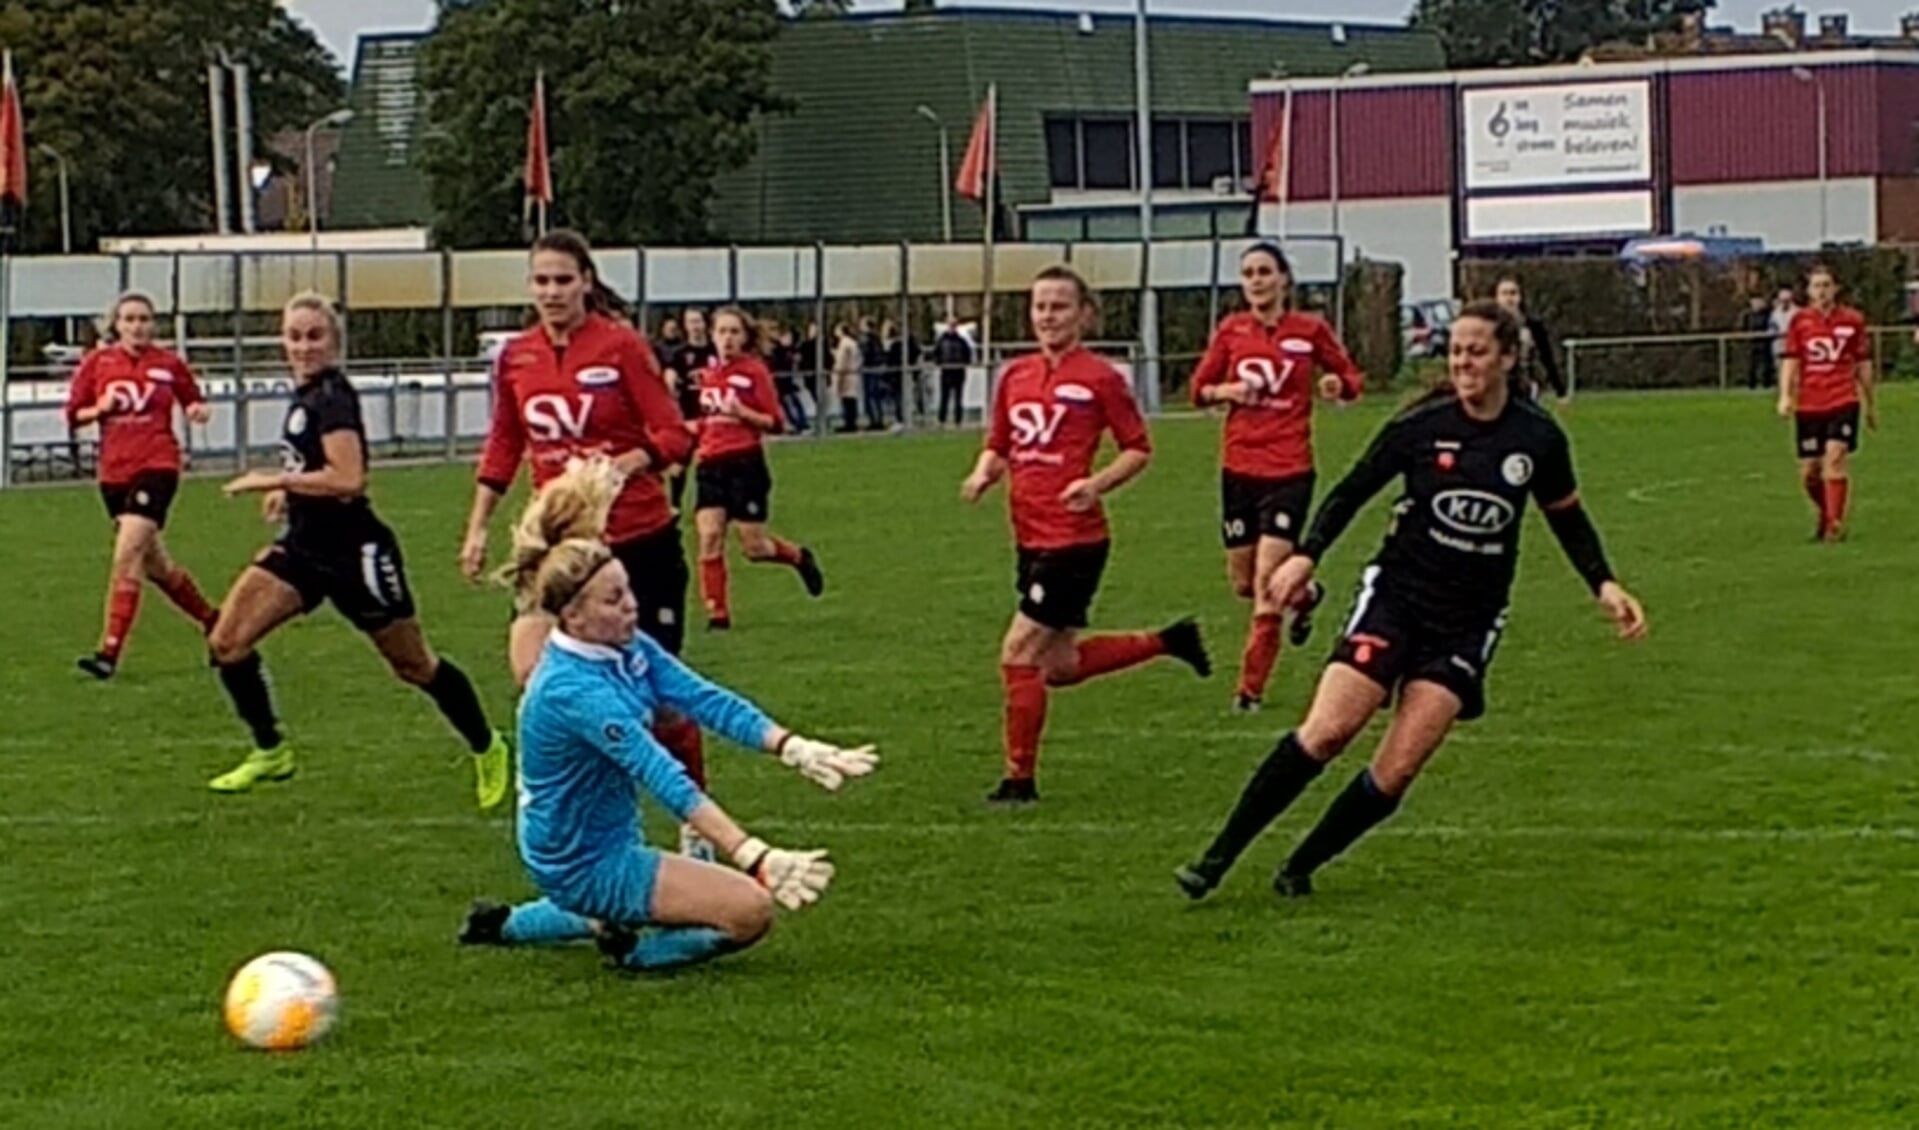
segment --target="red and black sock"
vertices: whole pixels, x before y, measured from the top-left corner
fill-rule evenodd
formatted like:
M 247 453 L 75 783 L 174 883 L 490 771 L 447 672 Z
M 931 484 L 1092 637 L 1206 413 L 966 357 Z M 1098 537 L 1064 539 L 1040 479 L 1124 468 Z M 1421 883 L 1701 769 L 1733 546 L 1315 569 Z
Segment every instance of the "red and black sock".
M 1828 535 L 1835 535 L 1843 531 L 1849 502 L 1849 478 L 1827 478 L 1823 485 L 1823 525 Z
M 681 765 L 695 785 L 703 790 L 707 787 L 703 753 L 703 737 L 699 726 L 691 720 L 675 714 L 655 720 L 653 734 Z
M 210 605 L 189 573 L 183 568 L 176 566 L 170 573 L 163 577 L 155 579 L 155 584 L 170 601 L 186 615 L 204 628 L 210 630 L 217 618 L 217 610 Z
M 1281 615 L 1261 613 L 1253 615 L 1247 641 L 1243 650 L 1239 694 L 1256 699 L 1262 697 L 1281 650 Z
M 1063 687 L 1074 686 L 1093 678 L 1141 664 L 1167 653 L 1160 633 L 1126 633 L 1087 637 L 1077 645 L 1075 671 L 1071 676 L 1049 680 L 1050 685 Z
M 709 620 L 726 621 L 731 619 L 728 593 L 728 576 L 725 558 L 721 556 L 709 559 L 703 558 L 699 563 L 702 596 Z
M 765 560 L 792 568 L 798 568 L 802 559 L 802 551 L 800 547 L 783 539 L 775 537 L 769 539 L 774 551 L 772 557 Z
M 100 654 L 110 661 L 117 662 L 124 648 L 132 626 L 137 616 L 141 595 L 141 581 L 137 578 L 115 577 L 111 584 L 107 606 L 106 625 L 99 649 Z
M 1001 668 L 1005 699 L 1005 778 L 1031 781 L 1035 776 L 1040 738 L 1044 728 L 1047 705 L 1047 687 L 1040 668 L 1035 666 L 1005 664 Z

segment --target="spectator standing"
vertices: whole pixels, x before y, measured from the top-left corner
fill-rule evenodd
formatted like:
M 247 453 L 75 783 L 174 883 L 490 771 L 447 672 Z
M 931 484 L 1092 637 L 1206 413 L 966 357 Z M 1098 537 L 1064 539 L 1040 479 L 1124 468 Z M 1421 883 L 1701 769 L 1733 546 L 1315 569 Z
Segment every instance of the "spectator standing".
M 772 325 L 763 328 L 762 333 L 770 328 L 769 366 L 772 370 L 780 406 L 787 423 L 789 432 L 802 433 L 808 429 L 810 423 L 805 405 L 800 393 L 800 371 L 801 353 L 792 330 L 786 326 Z
M 1514 276 L 1499 279 L 1495 292 L 1496 303 L 1514 315 L 1522 326 L 1518 360 L 1512 374 L 1515 382 L 1513 390 L 1528 399 L 1538 401 L 1543 388 L 1548 387 L 1562 400 L 1570 393 L 1559 364 L 1556 344 L 1546 325 L 1525 309 L 1521 284 Z
M 939 395 L 938 414 L 939 422 L 944 426 L 948 421 L 949 404 L 951 411 L 951 422 L 955 427 L 963 423 L 963 396 L 967 367 L 973 360 L 973 347 L 959 329 L 957 319 L 949 315 L 945 321 L 933 348 L 933 358 L 939 374 Z
M 1748 337 L 1749 356 L 1746 386 L 1752 389 L 1773 386 L 1776 374 L 1775 341 L 1772 335 L 1772 313 L 1767 299 L 1762 295 L 1752 295 L 1748 311 L 1742 318 L 1741 329 Z
M 842 434 L 858 431 L 860 398 L 864 361 L 864 351 L 860 342 L 845 322 L 835 325 L 835 344 L 832 369 L 834 390 L 840 403 L 842 421 L 839 430 Z

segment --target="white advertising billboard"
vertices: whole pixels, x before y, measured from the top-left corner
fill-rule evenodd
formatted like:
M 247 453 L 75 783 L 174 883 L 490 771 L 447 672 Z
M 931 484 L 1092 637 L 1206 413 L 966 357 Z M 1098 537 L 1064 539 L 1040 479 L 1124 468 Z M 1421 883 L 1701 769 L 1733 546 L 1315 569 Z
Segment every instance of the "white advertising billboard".
M 1462 89 L 1461 121 L 1464 134 L 1465 187 L 1469 191 L 1651 182 L 1654 175 L 1648 81 L 1627 81 Z

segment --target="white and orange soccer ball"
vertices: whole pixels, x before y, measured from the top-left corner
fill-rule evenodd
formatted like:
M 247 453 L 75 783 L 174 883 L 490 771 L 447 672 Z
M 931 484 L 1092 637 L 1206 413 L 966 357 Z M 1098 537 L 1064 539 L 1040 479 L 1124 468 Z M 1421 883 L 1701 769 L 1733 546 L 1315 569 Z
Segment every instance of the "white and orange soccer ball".
M 331 1029 L 337 1016 L 338 994 L 335 978 L 323 964 L 308 955 L 294 952 L 271 952 L 252 959 L 235 974 L 228 987 L 224 1005 L 225 1024 L 234 1037 L 254 1047 L 274 1051 L 296 1050 L 319 1040 Z

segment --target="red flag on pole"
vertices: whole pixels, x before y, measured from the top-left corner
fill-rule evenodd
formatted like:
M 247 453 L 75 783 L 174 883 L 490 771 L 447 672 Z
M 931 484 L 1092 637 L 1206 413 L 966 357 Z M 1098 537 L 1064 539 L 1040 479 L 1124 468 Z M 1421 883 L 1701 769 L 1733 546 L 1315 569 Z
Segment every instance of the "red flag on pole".
M 989 178 L 998 174 L 996 144 L 996 93 L 990 90 L 977 116 L 954 185 L 955 193 L 963 198 L 985 203 L 989 190 Z
M 548 146 L 544 77 L 541 71 L 536 79 L 527 135 L 527 149 L 523 176 L 526 215 L 529 221 L 537 210 L 539 232 L 543 234 L 546 226 L 546 211 L 554 196 Z
M 1252 191 L 1251 207 L 1246 224 L 1246 235 L 1259 234 L 1259 219 L 1262 203 L 1275 200 L 1279 205 L 1281 238 L 1285 236 L 1285 214 L 1289 192 L 1289 134 L 1292 112 L 1292 92 L 1289 86 L 1284 96 L 1281 113 L 1271 124 L 1261 141 L 1258 172 Z
M 15 226 L 27 203 L 27 162 L 22 107 L 12 65 L 11 51 L 4 55 L 4 90 L 0 94 L 0 202 L 10 209 L 8 226 Z

